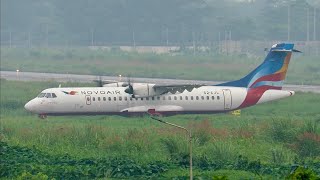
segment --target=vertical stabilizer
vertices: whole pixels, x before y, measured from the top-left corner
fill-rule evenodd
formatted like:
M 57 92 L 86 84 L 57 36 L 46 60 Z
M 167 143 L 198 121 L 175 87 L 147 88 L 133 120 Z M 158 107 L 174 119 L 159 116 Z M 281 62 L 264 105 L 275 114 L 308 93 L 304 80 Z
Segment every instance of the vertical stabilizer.
M 283 83 L 285 79 L 292 52 L 296 50 L 293 50 L 294 44 L 286 43 L 277 44 L 273 45 L 265 59 L 261 65 L 260 65 L 254 70 L 246 76 L 239 80 L 223 83 L 216 86 L 244 87 L 249 89 L 254 88 L 263 87 L 267 89 L 282 89 Z

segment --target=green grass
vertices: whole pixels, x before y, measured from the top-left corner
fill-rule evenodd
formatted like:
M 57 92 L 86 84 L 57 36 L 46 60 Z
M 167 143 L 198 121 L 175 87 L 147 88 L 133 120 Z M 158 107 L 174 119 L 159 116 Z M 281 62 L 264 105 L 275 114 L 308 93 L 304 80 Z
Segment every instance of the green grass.
M 14 178 L 21 176 L 29 176 L 41 173 L 50 177 L 62 177 L 57 174 L 73 177 L 77 176 L 90 178 L 109 177 L 171 178 L 175 177 L 185 179 L 188 175 L 188 152 L 186 135 L 184 132 L 152 120 L 148 117 L 137 117 L 129 118 L 117 116 L 75 116 L 49 117 L 45 120 L 40 120 L 37 116 L 27 112 L 23 108 L 24 104 L 35 96 L 43 89 L 57 86 L 57 82 L 18 82 L 1 80 L 1 91 L 0 140 L 6 148 L 15 149 L 16 155 L 9 153 L 0 154 L 0 169 L 10 173 L 1 177 Z M 226 175 L 229 179 L 264 178 L 282 178 L 288 175 L 293 164 L 306 165 L 320 176 L 320 113 L 319 109 L 320 95 L 311 93 L 296 93 L 295 96 L 275 102 L 260 105 L 242 110 L 240 118 L 227 114 L 205 115 L 180 115 L 164 118 L 165 120 L 188 127 L 193 133 L 193 150 L 195 177 L 211 178 Z M 86 86 L 92 84 L 63 84 L 63 86 Z M 154 167 L 158 173 L 148 173 L 153 167 L 153 163 L 160 166 Z M 121 169 L 117 176 L 111 173 L 117 168 Z M 51 159 L 56 165 L 48 164 L 46 159 Z M 89 160 L 95 162 L 94 164 L 82 164 Z M 93 175 L 98 173 L 99 169 L 107 174 Z M 115 162 L 115 166 L 107 165 L 109 161 Z M 18 167 L 12 171 L 11 165 Z M 68 171 L 60 172 L 67 167 Z M 26 154 L 34 154 L 29 158 Z M 23 170 L 32 174 L 23 173 Z M 72 164 L 78 162 L 78 166 Z
M 128 75 L 137 77 L 190 79 L 203 80 L 219 80 L 223 81 L 239 79 L 247 74 L 256 67 L 263 61 L 264 57 L 248 57 L 242 54 L 238 55 L 224 55 L 212 53 L 200 53 L 195 55 L 187 53 L 169 54 L 164 54 L 160 55 L 151 53 L 139 54 L 134 52 L 130 53 L 120 51 L 92 50 L 84 48 L 50 49 L 42 49 L 34 48 L 30 49 L 6 48 L 1 47 L 1 70 L 14 70 L 19 69 L 23 71 L 62 73 L 88 74 L 103 75 Z M 287 82 L 293 84 L 320 84 L 320 64 L 319 57 L 304 56 L 299 54 L 294 54 L 288 71 Z

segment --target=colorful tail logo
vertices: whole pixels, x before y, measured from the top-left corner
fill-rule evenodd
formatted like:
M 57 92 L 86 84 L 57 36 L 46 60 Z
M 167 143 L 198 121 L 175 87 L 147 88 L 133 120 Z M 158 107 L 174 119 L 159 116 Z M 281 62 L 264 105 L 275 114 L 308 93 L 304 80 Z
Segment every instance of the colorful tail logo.
M 248 93 L 246 98 L 244 102 L 240 107 L 244 107 L 249 106 L 256 104 L 266 90 L 272 89 L 276 89 L 281 90 L 285 79 L 292 52 L 300 52 L 293 49 L 294 44 L 281 43 L 282 44 L 277 44 L 273 45 L 263 63 L 250 73 L 246 76 L 239 80 L 229 82 L 217 85 L 218 86 L 222 86 L 243 87 L 248 88 Z

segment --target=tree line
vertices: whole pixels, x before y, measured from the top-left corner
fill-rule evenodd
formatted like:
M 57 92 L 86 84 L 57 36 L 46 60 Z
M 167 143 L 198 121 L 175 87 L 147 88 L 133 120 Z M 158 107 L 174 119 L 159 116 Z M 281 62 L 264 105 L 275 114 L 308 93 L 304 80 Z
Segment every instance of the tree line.
M 309 0 L 253 0 L 247 1 L 225 0 L 138 0 L 97 0 L 93 1 L 87 0 L 57 0 L 53 1 L 47 0 L 1 0 L 1 41 L 29 41 L 55 44 L 63 42 L 78 45 L 121 44 L 163 45 L 170 44 L 186 44 L 196 42 L 208 43 L 213 41 L 226 40 L 293 40 L 297 41 L 306 40 L 319 40 L 320 35 L 320 8 Z

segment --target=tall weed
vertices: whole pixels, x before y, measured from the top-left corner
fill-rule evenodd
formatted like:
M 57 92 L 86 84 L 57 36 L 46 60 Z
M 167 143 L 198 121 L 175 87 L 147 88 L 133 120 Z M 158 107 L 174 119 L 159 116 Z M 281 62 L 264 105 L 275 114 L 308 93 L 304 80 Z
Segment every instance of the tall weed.
M 283 164 L 289 164 L 293 162 L 295 157 L 295 155 L 287 149 L 283 148 L 285 147 L 276 148 L 278 147 L 271 149 L 270 154 L 270 158 L 269 158 L 271 163 L 277 166 L 281 166 Z
M 303 131 L 311 133 L 316 133 L 320 132 L 318 130 L 319 127 L 318 124 L 320 123 L 320 119 L 316 119 L 318 120 L 309 120 L 305 121 L 304 126 L 304 127 Z
M 274 140 L 280 142 L 291 142 L 295 139 L 297 132 L 298 134 L 298 130 L 297 128 L 292 120 L 288 118 L 289 119 L 272 119 L 270 126 L 269 133 L 270 137 Z
M 170 159 L 172 161 L 179 164 L 184 166 L 188 166 L 189 164 L 189 153 L 188 149 L 187 142 L 181 141 L 181 138 L 179 137 L 169 137 L 167 138 L 162 138 L 161 141 L 165 150 L 169 153 Z
M 231 142 L 225 141 L 217 141 L 205 147 L 198 163 L 203 166 L 203 165 L 208 164 L 212 164 L 216 167 L 220 167 L 218 168 L 224 167 L 229 164 L 230 164 L 236 160 L 237 154 L 236 148 Z

